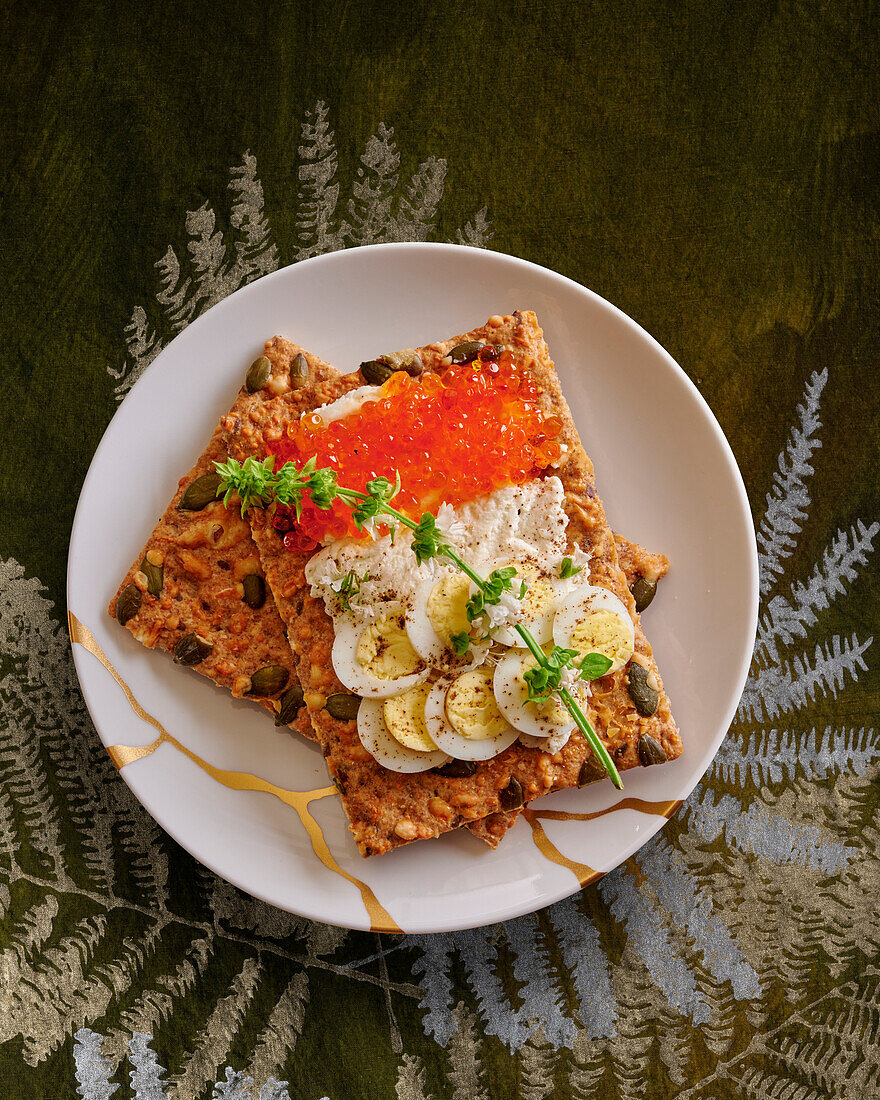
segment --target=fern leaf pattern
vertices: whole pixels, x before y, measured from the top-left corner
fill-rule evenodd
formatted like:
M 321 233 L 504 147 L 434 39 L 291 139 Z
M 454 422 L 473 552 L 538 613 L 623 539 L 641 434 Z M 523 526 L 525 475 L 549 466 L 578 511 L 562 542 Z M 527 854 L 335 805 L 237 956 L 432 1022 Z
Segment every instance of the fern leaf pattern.
M 390 1077 L 398 1100 L 482 1100 L 491 1095 L 641 1098 L 650 1079 L 657 1096 L 815 1098 L 870 1096 L 880 1080 L 878 834 L 872 790 L 880 773 L 880 744 L 875 730 L 851 717 L 853 689 L 874 673 L 871 629 L 834 627 L 859 595 L 880 531 L 876 519 L 847 517 L 842 526 L 808 533 L 825 549 L 800 577 L 792 576 L 811 517 L 813 482 L 822 480 L 822 401 L 832 374 L 827 367 L 810 376 L 772 473 L 758 530 L 762 602 L 754 660 L 734 725 L 709 773 L 669 827 L 598 885 L 537 915 L 469 932 L 372 940 L 280 913 L 185 862 L 138 805 L 103 753 L 82 702 L 60 618 L 44 587 L 14 560 L 0 560 L 0 892 L 5 934 L 0 959 L 0 1043 L 17 1044 L 28 1068 L 73 1056 L 69 1071 L 83 1100 L 105 1100 L 127 1076 L 135 1100 L 207 1095 L 233 1100 L 290 1100 L 285 1074 L 294 1072 L 310 1019 L 321 1007 L 314 976 L 344 992 L 394 1059 Z M 228 219 L 210 199 L 185 215 L 183 232 L 156 263 L 156 300 L 135 307 L 124 331 L 126 361 L 107 371 L 120 400 L 176 333 L 229 293 L 286 263 L 362 243 L 432 239 L 442 207 L 449 166 L 434 154 L 404 173 L 393 127 L 380 121 L 353 165 L 339 153 L 330 110 L 321 100 L 305 113 L 296 135 L 294 239 L 274 241 L 256 157 L 246 151 L 225 184 Z M 485 206 L 453 234 L 460 244 L 485 247 L 494 230 Z M 498 1060 L 510 1070 L 505 1082 L 496 1081 Z

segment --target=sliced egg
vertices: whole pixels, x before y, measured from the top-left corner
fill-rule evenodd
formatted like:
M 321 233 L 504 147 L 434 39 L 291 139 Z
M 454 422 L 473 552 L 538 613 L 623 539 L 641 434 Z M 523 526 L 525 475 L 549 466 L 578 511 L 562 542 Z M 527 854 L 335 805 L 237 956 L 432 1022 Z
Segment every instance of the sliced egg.
M 406 616 L 406 629 L 412 646 L 422 659 L 435 668 L 447 669 L 470 663 L 481 663 L 488 648 L 486 644 L 472 644 L 466 656 L 460 656 L 455 653 L 452 641 L 454 635 L 462 633 L 471 634 L 472 624 L 467 620 L 466 606 L 470 593 L 470 582 L 463 574 L 445 572 L 439 577 L 428 579 L 417 588 Z
M 437 681 L 432 688 L 425 706 L 425 718 L 430 736 L 438 748 L 457 759 L 481 761 L 490 759 L 500 753 L 516 740 L 518 733 L 506 720 L 499 709 L 492 690 L 493 669 L 484 666 L 463 673 L 455 678 Z
M 591 585 L 582 585 L 564 600 L 557 611 L 553 623 L 553 640 L 560 646 L 577 650 L 582 657 L 591 652 L 601 653 L 613 662 L 608 672 L 614 672 L 625 666 L 634 652 L 634 623 L 626 607 L 614 593 L 607 589 Z
M 563 733 L 569 734 L 574 727 L 574 723 L 567 709 L 556 697 L 541 703 L 528 702 L 528 685 L 525 679 L 525 673 L 538 664 L 530 652 L 522 650 L 512 650 L 496 666 L 493 682 L 494 695 L 500 710 L 509 723 L 518 730 L 535 738 L 551 738 Z M 576 688 L 579 701 L 584 702 L 589 693 L 588 685 L 581 681 Z
M 385 724 L 392 736 L 404 746 L 418 752 L 432 752 L 437 747 L 431 738 L 425 720 L 425 705 L 432 686 L 424 681 L 404 693 L 387 699 L 382 704 Z
M 404 693 L 429 676 L 423 660 L 413 648 L 405 629 L 403 610 L 393 607 L 372 621 L 358 626 L 350 619 L 338 621 L 332 652 L 333 668 L 340 682 L 351 691 L 368 698 L 385 698 Z
M 513 566 L 518 572 L 512 579 L 511 594 L 519 599 L 523 581 L 527 585 L 516 618 L 519 623 L 530 631 L 540 645 L 552 639 L 554 613 L 560 602 L 579 586 L 579 575 L 563 579 L 556 574 L 540 568 L 530 560 L 509 559 L 495 561 L 482 568 L 482 575 L 486 578 L 493 570 Z M 505 625 L 498 628 L 493 635 L 493 640 L 511 646 L 522 646 L 522 639 L 512 626 Z M 477 587 L 471 584 L 470 591 L 475 592 Z
M 561 750 L 567 744 L 574 731 L 574 727 L 559 732 L 547 738 L 541 737 L 535 737 L 526 733 L 520 733 L 519 740 L 525 747 L 537 748 L 553 755 Z
M 362 745 L 382 767 L 400 773 L 418 773 L 449 763 L 450 756 L 436 749 L 429 751 L 418 751 L 401 743 L 390 733 L 385 721 L 383 703 L 378 700 L 365 699 L 359 707 L 357 719 L 358 734 Z

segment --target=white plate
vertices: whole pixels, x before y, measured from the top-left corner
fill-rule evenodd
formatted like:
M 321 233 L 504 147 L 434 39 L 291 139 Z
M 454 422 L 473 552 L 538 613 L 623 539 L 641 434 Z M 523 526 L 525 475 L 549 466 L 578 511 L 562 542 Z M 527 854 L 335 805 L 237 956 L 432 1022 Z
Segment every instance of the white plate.
M 310 806 L 341 874 L 318 859 L 298 813 L 271 794 L 225 787 L 170 742 L 122 768 L 122 776 L 155 819 L 198 860 L 246 891 L 291 912 L 342 926 L 426 932 L 478 926 L 535 910 L 573 893 L 593 870 L 607 873 L 631 855 L 663 825 L 670 804 L 686 798 L 706 769 L 732 720 L 750 661 L 757 618 L 757 556 L 750 510 L 737 464 L 717 421 L 687 376 L 654 340 L 619 310 L 576 283 L 528 262 L 483 250 L 434 243 L 361 247 L 314 258 L 266 276 L 222 301 L 173 340 L 135 385 L 108 427 L 87 474 L 75 517 L 69 557 L 68 604 L 145 711 L 194 755 L 217 768 L 255 775 L 287 790 L 304 791 L 328 786 L 317 747 L 275 728 L 264 712 L 146 650 L 106 615 L 110 597 L 221 415 L 232 404 L 246 369 L 272 334 L 284 334 L 346 371 L 388 349 L 423 344 L 480 326 L 488 316 L 531 307 L 539 317 L 614 528 L 670 556 L 673 566 L 644 620 L 681 729 L 686 752 L 672 765 L 626 772 L 623 796 L 657 804 L 652 813 L 625 807 L 591 820 L 519 820 L 494 854 L 464 831 L 363 861 L 349 836 L 339 801 L 328 795 Z M 156 730 L 137 714 L 105 667 L 79 644 L 73 652 L 86 701 L 104 745 L 144 746 L 156 739 Z M 606 783 L 541 799 L 533 809 L 592 813 L 616 805 L 622 796 Z

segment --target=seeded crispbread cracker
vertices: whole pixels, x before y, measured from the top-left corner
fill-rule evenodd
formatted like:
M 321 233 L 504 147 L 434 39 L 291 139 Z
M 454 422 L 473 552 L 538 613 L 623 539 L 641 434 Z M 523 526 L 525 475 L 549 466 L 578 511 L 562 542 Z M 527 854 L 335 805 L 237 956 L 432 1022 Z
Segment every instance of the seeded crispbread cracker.
M 287 641 L 285 628 L 268 589 L 262 606 L 255 609 L 243 601 L 242 580 L 248 574 L 264 575 L 248 522 L 241 518 L 236 501 L 228 509 L 218 500 L 197 511 L 177 508 L 185 492 L 197 478 L 214 471 L 213 463 L 228 458 L 219 426 L 201 457 L 179 483 L 178 489 L 138 558 L 129 569 L 108 609 L 115 618 L 119 596 L 132 583 L 142 595 L 138 612 L 123 625 L 147 648 L 159 648 L 173 654 L 182 637 L 195 632 L 212 646 L 210 654 L 191 668 L 238 697 L 248 697 L 275 714 L 281 692 L 261 697 L 249 695 L 253 672 L 274 665 L 287 671 L 286 689 L 297 683 L 295 662 Z M 251 396 L 243 387 L 228 415 L 234 420 L 246 415 L 262 401 L 275 400 L 281 390 L 289 390 L 290 364 L 300 349 L 277 337 L 265 350 L 273 369 L 265 387 Z M 162 589 L 157 596 L 151 594 L 141 566 L 147 554 L 162 561 Z M 313 355 L 307 358 L 310 386 L 337 372 Z M 314 730 L 304 708 L 291 723 L 291 728 L 314 739 Z
M 282 668 L 289 674 L 284 690 L 298 683 L 296 662 L 287 641 L 286 629 L 270 592 L 262 606 L 254 609 L 244 602 L 240 578 L 252 572 L 262 576 L 257 548 L 247 522 L 241 518 L 235 502 L 227 509 L 217 500 L 197 512 L 176 507 L 190 485 L 228 457 L 218 427 L 206 449 L 189 472 L 180 480 L 178 489 L 142 551 L 125 576 L 107 610 L 115 618 L 120 593 L 133 583 L 142 598 L 137 613 L 123 624 L 146 648 L 158 648 L 173 654 L 180 639 L 194 632 L 211 645 L 210 655 L 190 668 L 239 697 L 248 690 L 252 672 L 270 666 Z M 290 391 L 290 365 L 302 349 L 277 336 L 264 347 L 272 369 L 266 385 L 249 400 L 243 387 L 228 415 L 234 423 L 249 415 L 255 405 Z M 499 813 L 489 822 L 471 822 L 469 829 L 493 849 L 517 816 Z M 323 379 L 338 376 L 338 372 L 316 356 L 303 352 L 308 366 L 307 382 L 313 386 Z M 148 553 L 162 564 L 162 587 L 157 596 L 152 594 L 141 566 Z M 307 710 L 302 707 L 288 726 L 313 741 L 317 736 Z M 245 696 L 276 715 L 282 692 L 267 697 Z
M 332 776 L 338 785 L 356 843 L 363 855 L 379 854 L 416 839 L 432 837 L 466 823 L 480 821 L 507 809 L 512 790 L 521 790 L 526 802 L 549 791 L 580 785 L 604 777 L 586 742 L 576 735 L 554 756 L 516 743 L 494 759 L 477 765 L 471 775 L 455 779 L 432 772 L 404 776 L 381 767 L 360 744 L 355 721 L 335 720 L 325 707 L 328 696 L 345 692 L 332 670 L 333 627 L 322 601 L 311 597 L 304 571 L 309 555 L 286 551 L 263 511 L 252 510 L 249 517 L 266 576 L 288 630 L 309 712 Z M 636 650 L 633 659 L 655 676 L 661 702 L 652 717 L 640 717 L 627 694 L 628 668 L 595 682 L 590 711 L 595 724 L 621 770 L 640 765 L 638 743 L 645 734 L 655 739 L 670 760 L 681 754 L 681 743 L 651 651 L 643 633 L 594 482 L 592 466 L 580 443 L 534 313 L 518 313 L 506 318 L 494 317 L 480 329 L 418 350 L 427 370 L 444 372 L 443 358 L 451 347 L 470 340 L 507 345 L 520 369 L 532 374 L 543 410 L 562 419 L 567 452 L 560 466 L 550 472 L 559 476 L 565 489 L 569 547 L 581 546 L 591 551 L 590 580 L 614 591 L 627 606 L 635 622 Z M 309 400 L 312 407 L 330 402 L 365 383 L 358 373 L 317 382 L 309 396 L 254 402 L 245 421 L 230 417 L 222 422 L 230 455 L 242 460 L 250 455 L 262 456 Z

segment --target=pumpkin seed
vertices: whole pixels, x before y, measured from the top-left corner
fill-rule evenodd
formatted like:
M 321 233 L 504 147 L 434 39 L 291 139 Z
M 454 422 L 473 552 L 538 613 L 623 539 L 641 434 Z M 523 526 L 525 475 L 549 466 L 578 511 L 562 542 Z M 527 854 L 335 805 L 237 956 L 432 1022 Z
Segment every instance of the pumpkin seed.
M 147 587 L 148 591 L 152 596 L 156 597 L 160 596 L 163 587 L 164 579 L 164 570 L 163 566 L 157 566 L 150 563 L 145 555 L 140 565 L 140 569 L 145 575 L 147 579 Z
M 221 475 L 215 471 L 211 471 L 202 475 L 196 479 L 187 487 L 177 506 L 178 510 L 200 511 L 215 500 L 221 483 Z
M 643 716 L 647 717 L 654 714 L 659 704 L 659 694 L 648 682 L 649 670 L 640 664 L 631 662 L 628 679 L 628 693 L 638 713 Z
M 243 578 L 243 585 L 244 591 L 243 600 L 250 607 L 255 610 L 261 608 L 265 602 L 266 596 L 265 584 L 263 578 L 258 574 L 249 574 Z
M 129 584 L 121 592 L 117 601 L 116 616 L 119 623 L 123 626 L 138 613 L 142 602 L 142 592 L 133 584 Z
M 268 696 L 275 695 L 282 691 L 288 682 L 290 674 L 288 669 L 275 665 L 270 665 L 260 668 L 251 675 L 251 686 L 247 694 L 259 696 Z
M 378 360 L 364 361 L 360 365 L 360 370 L 365 380 L 368 384 L 377 386 L 383 384 L 394 372 L 393 368 Z
M 640 737 L 638 744 L 638 753 L 639 759 L 642 765 L 647 767 L 652 765 L 665 763 L 668 759 L 667 754 L 662 746 L 656 739 L 649 735 L 645 734 Z
M 516 778 L 511 778 L 507 786 L 499 792 L 499 802 L 502 809 L 508 811 L 520 808 L 524 803 L 524 794 L 522 786 Z
M 600 780 L 604 778 L 606 774 L 605 770 L 592 754 L 582 763 L 578 778 L 578 786 L 580 787 Z
M 261 356 L 253 362 L 246 375 L 246 388 L 248 393 L 252 394 L 262 389 L 267 381 L 271 373 L 272 365 L 267 356 Z
M 326 704 L 326 709 L 333 718 L 343 721 L 353 720 L 357 717 L 362 697 L 345 693 L 337 693 L 328 697 Z
M 303 704 L 303 690 L 299 684 L 295 684 L 284 692 L 280 699 L 280 708 L 275 717 L 275 726 L 284 726 L 292 722 Z
M 189 666 L 196 665 L 209 656 L 213 649 L 213 643 L 193 632 L 181 638 L 175 646 L 173 658 L 174 662 L 180 665 Z
M 637 577 L 631 586 L 630 589 L 635 601 L 636 611 L 640 613 L 650 605 L 656 593 L 657 585 L 657 581 L 650 581 L 643 577 Z
M 309 375 L 308 362 L 304 354 L 300 352 L 294 358 L 291 363 L 290 370 L 290 383 L 292 388 L 296 389 L 301 388 L 307 384 Z
M 454 347 L 447 353 L 446 357 L 452 364 L 459 365 L 469 362 L 475 358 L 483 346 L 481 342 L 477 341 L 468 341 Z
M 420 357 L 412 348 L 378 356 L 377 361 L 389 367 L 394 371 L 404 371 L 414 377 L 420 376 L 424 370 L 424 365 Z
M 442 776 L 450 778 L 464 778 L 469 777 L 475 774 L 477 770 L 477 766 L 476 762 L 472 761 L 459 760 L 453 759 L 445 765 L 432 769 L 433 772 Z

